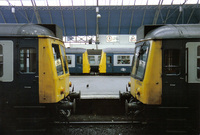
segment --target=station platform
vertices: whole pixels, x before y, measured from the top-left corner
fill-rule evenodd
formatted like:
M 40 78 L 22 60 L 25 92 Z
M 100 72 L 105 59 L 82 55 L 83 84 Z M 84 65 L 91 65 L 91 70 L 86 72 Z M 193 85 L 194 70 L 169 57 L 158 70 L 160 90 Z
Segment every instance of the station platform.
M 126 91 L 126 87 L 128 83 L 130 80 L 130 76 L 90 76 L 92 75 L 85 76 L 87 75 L 79 76 L 75 76 L 71 75 L 70 78 L 70 82 L 71 80 L 72 84 L 74 87 L 75 92 L 81 92 L 81 99 L 119 99 L 119 91 L 124 92 Z

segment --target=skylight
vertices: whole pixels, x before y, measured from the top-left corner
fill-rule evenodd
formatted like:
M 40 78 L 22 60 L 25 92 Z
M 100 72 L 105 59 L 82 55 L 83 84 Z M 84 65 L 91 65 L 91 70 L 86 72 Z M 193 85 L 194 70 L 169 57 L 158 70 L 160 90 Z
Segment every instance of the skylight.
M 75 6 L 97 6 L 97 0 L 0 0 L 0 6 L 22 6 L 23 3 L 23 6 L 32 6 L 32 1 L 35 1 L 37 7 L 38 6 Z M 142 5 L 158 5 L 160 0 L 98 0 L 98 5 L 101 6 L 125 6 Z M 179 5 L 184 3 L 185 1 L 185 4 L 199 4 L 199 0 L 186 0 L 186 3 L 185 0 L 163 0 L 162 6 L 163 5 L 171 5 L 171 4 L 175 5 Z

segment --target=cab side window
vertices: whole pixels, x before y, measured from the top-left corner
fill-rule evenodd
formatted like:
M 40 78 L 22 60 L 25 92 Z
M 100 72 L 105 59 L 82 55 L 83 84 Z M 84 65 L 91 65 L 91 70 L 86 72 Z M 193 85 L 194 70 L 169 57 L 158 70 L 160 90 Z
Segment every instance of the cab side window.
M 82 64 L 82 57 L 81 56 L 77 56 L 77 64 Z
M 66 59 L 67 59 L 65 54 L 64 47 L 62 46 L 60 46 L 61 48 L 62 57 L 64 62 L 64 65 L 65 73 L 68 73 L 67 66 L 67 64 Z
M 176 75 L 180 74 L 180 50 L 176 49 L 168 49 L 164 51 L 164 71 L 166 75 Z
M 111 56 L 107 56 L 106 59 L 106 64 L 111 64 L 112 63 Z
M 3 48 L 1 44 L 0 46 L 0 77 L 4 76 L 3 75 Z
M 198 46 L 197 49 L 197 78 L 200 79 L 200 46 Z
M 35 73 L 36 71 L 36 49 L 30 48 L 24 48 L 20 49 L 20 72 L 25 73 Z
M 57 75 L 59 76 L 64 74 L 62 65 L 60 51 L 59 50 L 59 46 L 55 44 L 52 44 L 53 53 L 54 57 L 55 67 L 56 65 Z
M 136 49 L 137 51 L 136 65 L 135 76 L 136 77 L 142 80 L 144 78 L 146 67 L 148 54 L 149 52 L 149 46 L 148 44 L 146 45 L 141 46 L 141 48 Z M 138 50 L 139 49 L 141 50 Z

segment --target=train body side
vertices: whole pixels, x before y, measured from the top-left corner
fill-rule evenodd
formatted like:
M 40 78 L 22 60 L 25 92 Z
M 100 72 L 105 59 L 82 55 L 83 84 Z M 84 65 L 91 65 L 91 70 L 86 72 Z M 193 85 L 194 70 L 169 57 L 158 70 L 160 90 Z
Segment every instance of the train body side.
M 168 26 L 169 25 L 158 28 L 160 29 L 151 32 L 147 37 L 149 38 L 136 43 L 136 49 L 134 62 L 132 71 L 131 76 L 131 94 L 134 98 L 140 102 L 145 105 L 156 105 L 172 107 L 190 107 L 194 108 L 199 106 L 199 102 L 200 76 L 200 39 L 195 31 L 197 29 L 199 29 L 200 25 L 184 25 Z M 186 35 L 175 34 L 178 33 L 177 28 L 183 34 L 185 33 Z M 158 31 L 163 36 L 159 37 Z M 165 30 L 164 37 L 162 30 Z M 170 32 L 174 33 L 174 36 L 171 35 Z M 153 33 L 154 37 L 149 35 Z M 150 36 L 153 39 L 149 39 Z M 171 32 L 174 30 L 175 32 Z
M 162 79 L 161 77 L 162 73 L 162 69 L 161 65 L 162 61 L 161 44 L 163 42 L 159 41 L 155 41 L 157 42 L 148 42 L 146 46 L 143 46 L 144 53 L 143 56 L 139 56 L 140 50 L 143 44 L 138 44 L 140 45 L 136 47 L 135 59 L 137 59 L 139 57 L 144 57 L 139 61 L 134 60 L 134 64 L 132 65 L 141 65 L 140 69 L 138 69 L 138 73 L 136 74 L 132 74 L 136 72 L 137 68 L 136 66 L 133 67 L 131 77 L 131 94 L 132 94 L 134 98 L 138 99 L 140 101 L 145 104 L 161 104 L 162 88 Z M 149 55 L 146 54 L 150 53 L 149 54 Z M 148 63 L 147 61 L 148 59 Z M 145 77 L 144 75 L 145 73 Z
M 68 61 L 69 72 L 72 74 L 79 74 L 86 73 L 90 73 L 90 65 L 89 63 L 87 50 L 82 48 L 67 48 L 66 51 L 66 53 Z
M 7 25 L 1 25 L 2 30 L 3 28 L 8 27 L 7 31 L 12 30 L 3 35 L 1 30 L 0 37 L 0 95 L 1 105 L 11 104 L 14 105 L 34 105 L 42 103 L 56 103 L 64 99 L 69 93 L 69 74 L 65 57 L 64 49 L 65 49 L 62 41 L 56 38 L 46 29 L 40 26 L 27 24 L 23 24 L 15 25 L 9 24 Z M 39 36 L 40 31 L 45 33 Z M 27 33 L 31 31 L 31 34 Z M 31 30 L 36 29 L 37 31 Z M 19 33 L 24 32 L 26 33 Z M 47 33 L 47 35 L 44 34 Z
M 40 46 L 39 47 L 39 64 L 40 62 L 39 69 L 39 95 L 40 95 L 39 99 L 40 103 L 55 103 L 63 99 L 69 94 L 69 74 L 68 69 L 66 65 L 65 54 L 64 46 L 59 46 L 63 43 L 61 41 L 48 38 L 40 38 L 39 41 Z M 59 56 L 61 57 L 57 56 L 56 55 L 61 55 Z M 51 45 L 53 46 L 49 46 L 49 44 Z
M 99 66 L 99 73 L 116 74 L 129 74 L 131 71 L 132 57 L 133 59 L 134 53 L 134 49 L 116 48 L 107 48 L 102 50 L 101 60 Z
M 4 102 L 13 103 L 27 103 L 25 104 L 32 103 L 55 103 L 61 100 L 69 94 L 69 75 L 68 71 L 63 69 L 63 74 L 59 76 L 57 74 L 55 62 L 52 49 L 52 43 L 59 49 L 61 49 L 60 45 L 63 44 L 61 41 L 46 37 L 34 38 L 28 38 L 0 38 L 0 42 L 2 47 L 3 55 L 2 64 L 3 62 L 3 70 L 5 74 L 8 74 L 6 70 L 8 69 L 13 79 L 9 80 L 5 79 L 3 73 L 0 83 L 2 98 Z M 13 60 L 13 64 L 11 60 L 9 64 L 13 66 L 11 70 L 5 64 L 4 66 L 4 61 L 7 61 L 8 57 Z M 10 52 L 7 54 L 3 53 L 7 46 L 12 46 L 12 50 L 6 50 Z M 64 68 L 64 64 L 63 59 L 64 59 L 61 55 L 59 63 L 63 66 L 59 68 Z

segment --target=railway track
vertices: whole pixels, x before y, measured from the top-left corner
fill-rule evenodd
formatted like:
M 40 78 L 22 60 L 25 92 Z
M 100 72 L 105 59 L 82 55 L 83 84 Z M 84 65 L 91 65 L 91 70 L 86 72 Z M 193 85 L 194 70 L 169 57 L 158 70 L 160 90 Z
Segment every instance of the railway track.
M 95 125 L 101 125 L 102 124 L 107 125 L 114 124 L 112 125 L 123 124 L 142 124 L 142 122 L 138 121 L 83 121 L 69 122 L 63 122 L 55 121 L 54 124 L 61 124 L 76 125 L 92 125 L 90 124 Z
M 57 134 L 64 135 L 91 135 L 97 134 L 100 135 L 112 135 L 119 134 L 117 135 L 130 134 L 137 135 L 160 134 L 165 134 L 169 135 L 173 134 L 182 135 L 188 135 L 188 134 L 192 135 L 192 130 L 187 125 L 187 120 L 185 119 L 168 119 L 157 121 L 145 121 L 145 119 L 141 120 L 136 120 L 129 118 L 131 117 L 123 116 L 90 116 L 86 115 L 88 116 L 75 115 L 77 116 L 73 116 L 67 120 L 63 120 L 63 121 L 56 120 L 52 122 L 45 121 L 45 118 L 36 119 L 18 118 L 17 120 L 21 125 L 19 129 L 17 125 L 16 124 L 16 128 L 13 128 L 14 132 L 8 132 L 9 134 L 18 135 L 53 135 Z

